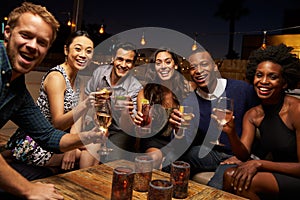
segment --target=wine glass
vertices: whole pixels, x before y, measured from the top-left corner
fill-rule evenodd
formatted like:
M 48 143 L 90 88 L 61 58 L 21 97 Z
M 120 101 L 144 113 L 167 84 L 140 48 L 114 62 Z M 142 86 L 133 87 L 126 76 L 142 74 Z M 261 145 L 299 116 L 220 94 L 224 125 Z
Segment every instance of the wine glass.
M 215 108 L 213 108 L 213 113 L 216 117 L 216 121 L 217 119 L 219 124 L 221 126 L 223 126 L 231 120 L 233 116 L 233 108 L 234 106 L 233 99 L 232 99 L 228 97 L 221 97 L 217 100 L 217 104 Z M 225 145 L 220 142 L 220 134 L 216 140 L 215 141 L 211 141 L 211 143 L 215 145 L 223 146 Z
M 112 116 L 110 104 L 110 100 L 108 99 L 96 98 L 94 108 L 95 106 L 95 113 L 96 123 L 99 127 L 101 129 L 107 130 L 110 125 L 111 125 L 112 121 Z M 106 141 L 108 137 L 108 131 L 106 131 L 107 134 L 104 142 L 100 143 L 100 148 L 97 152 L 101 155 L 108 155 L 113 149 L 107 147 L 106 145 Z

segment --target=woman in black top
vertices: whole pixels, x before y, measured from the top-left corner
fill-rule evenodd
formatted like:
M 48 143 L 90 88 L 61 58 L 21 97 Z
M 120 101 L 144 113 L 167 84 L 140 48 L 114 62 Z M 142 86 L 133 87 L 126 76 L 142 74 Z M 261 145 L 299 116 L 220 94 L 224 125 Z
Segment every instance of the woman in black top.
M 300 79 L 300 63 L 296 55 L 291 53 L 292 48 L 282 44 L 275 46 L 269 46 L 264 49 L 259 49 L 255 51 L 250 55 L 247 70 L 247 78 L 253 85 L 258 96 L 261 100 L 261 104 L 251 109 L 244 115 L 243 122 L 243 131 L 240 139 L 235 132 L 233 119 L 223 127 L 223 131 L 227 133 L 234 153 L 240 160 L 244 161 L 234 168 L 229 168 L 224 175 L 224 189 L 250 199 L 271 198 L 269 199 L 283 198 L 288 199 L 299 194 L 300 182 L 300 100 L 292 96 L 286 95 L 285 91 L 296 87 Z M 270 153 L 272 157 L 272 161 L 268 160 L 254 160 L 250 159 L 251 147 L 255 137 L 255 131 L 258 127 L 261 137 L 260 143 L 264 151 Z

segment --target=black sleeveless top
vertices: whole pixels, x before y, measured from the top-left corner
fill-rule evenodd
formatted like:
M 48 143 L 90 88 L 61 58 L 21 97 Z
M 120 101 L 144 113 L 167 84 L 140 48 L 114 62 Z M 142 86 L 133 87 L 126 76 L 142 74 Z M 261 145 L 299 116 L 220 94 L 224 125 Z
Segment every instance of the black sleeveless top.
M 283 105 L 284 99 L 284 94 L 279 104 L 275 105 L 263 105 L 263 108 L 265 115 L 263 120 L 258 128 L 260 130 L 261 138 L 261 142 L 262 148 L 271 153 L 273 161 L 280 162 L 297 162 L 298 160 L 297 156 L 296 137 L 296 133 L 292 130 L 287 127 L 282 120 L 279 115 L 279 113 Z

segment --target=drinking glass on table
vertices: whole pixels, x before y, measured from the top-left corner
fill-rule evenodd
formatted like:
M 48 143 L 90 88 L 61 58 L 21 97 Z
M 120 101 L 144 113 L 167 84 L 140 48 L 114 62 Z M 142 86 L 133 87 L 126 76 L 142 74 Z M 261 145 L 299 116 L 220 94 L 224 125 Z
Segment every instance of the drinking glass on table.
M 95 101 L 95 106 L 94 104 L 95 110 L 95 114 L 96 124 L 100 127 L 98 128 L 103 129 L 107 130 L 110 125 L 111 125 L 112 121 L 112 116 L 110 104 L 110 100 L 109 99 L 97 98 L 96 96 Z M 106 141 L 104 141 L 104 142 L 100 144 L 100 148 L 97 152 L 101 155 L 108 155 L 113 149 L 107 147 L 106 145 Z M 108 131 L 105 132 L 107 133 L 105 140 L 106 139 L 107 141 L 108 137 Z
M 111 200 L 131 200 L 132 198 L 133 191 L 134 171 L 133 169 L 127 166 L 121 166 L 114 168 L 113 173 L 112 183 L 111 196 Z
M 147 192 L 149 187 L 149 184 L 152 178 L 153 163 L 153 159 L 150 156 L 146 155 L 140 155 L 142 156 L 137 156 L 135 159 L 135 169 L 134 180 L 133 189 L 140 192 Z
M 170 181 L 172 182 L 173 186 L 173 197 L 175 198 L 182 199 L 187 197 L 188 195 L 188 185 L 190 174 L 190 164 L 186 162 L 182 161 L 175 161 L 171 163 Z
M 147 200 L 171 200 L 172 198 L 173 185 L 171 181 L 167 180 L 159 179 L 154 179 L 156 180 L 152 180 L 149 184 L 149 188 L 147 198 Z
M 222 126 L 223 126 L 231 120 L 233 116 L 233 110 L 234 106 L 233 99 L 232 99 L 228 97 L 220 97 L 217 101 L 216 107 L 214 108 L 213 109 L 213 113 L 216 117 L 216 119 L 221 127 Z M 211 141 L 211 143 L 215 145 L 223 146 L 225 145 L 220 142 L 220 134 L 217 139 L 215 141 Z

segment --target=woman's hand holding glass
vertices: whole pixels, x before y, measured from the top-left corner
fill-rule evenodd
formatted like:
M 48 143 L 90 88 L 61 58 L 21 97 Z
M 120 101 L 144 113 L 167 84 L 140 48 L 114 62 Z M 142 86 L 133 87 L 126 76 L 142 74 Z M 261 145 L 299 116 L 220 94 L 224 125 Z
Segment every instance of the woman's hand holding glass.
M 138 136 L 142 137 L 150 133 L 151 133 L 151 126 L 152 118 L 151 111 L 151 107 L 149 103 L 149 101 L 145 100 L 145 105 L 143 102 L 142 107 L 142 112 L 138 111 L 136 115 L 135 114 L 134 123 L 139 126 L 135 128 Z
M 181 117 L 182 113 L 177 109 L 174 109 L 170 116 L 169 121 L 169 123 L 175 131 L 176 132 L 178 131 L 181 125 L 182 118 Z
M 136 125 L 137 125 L 136 130 L 136 134 L 140 137 L 142 137 L 150 133 L 151 133 L 151 120 L 149 120 L 145 119 L 145 114 L 144 116 L 142 112 L 137 112 L 137 113 L 134 118 L 133 120 Z

